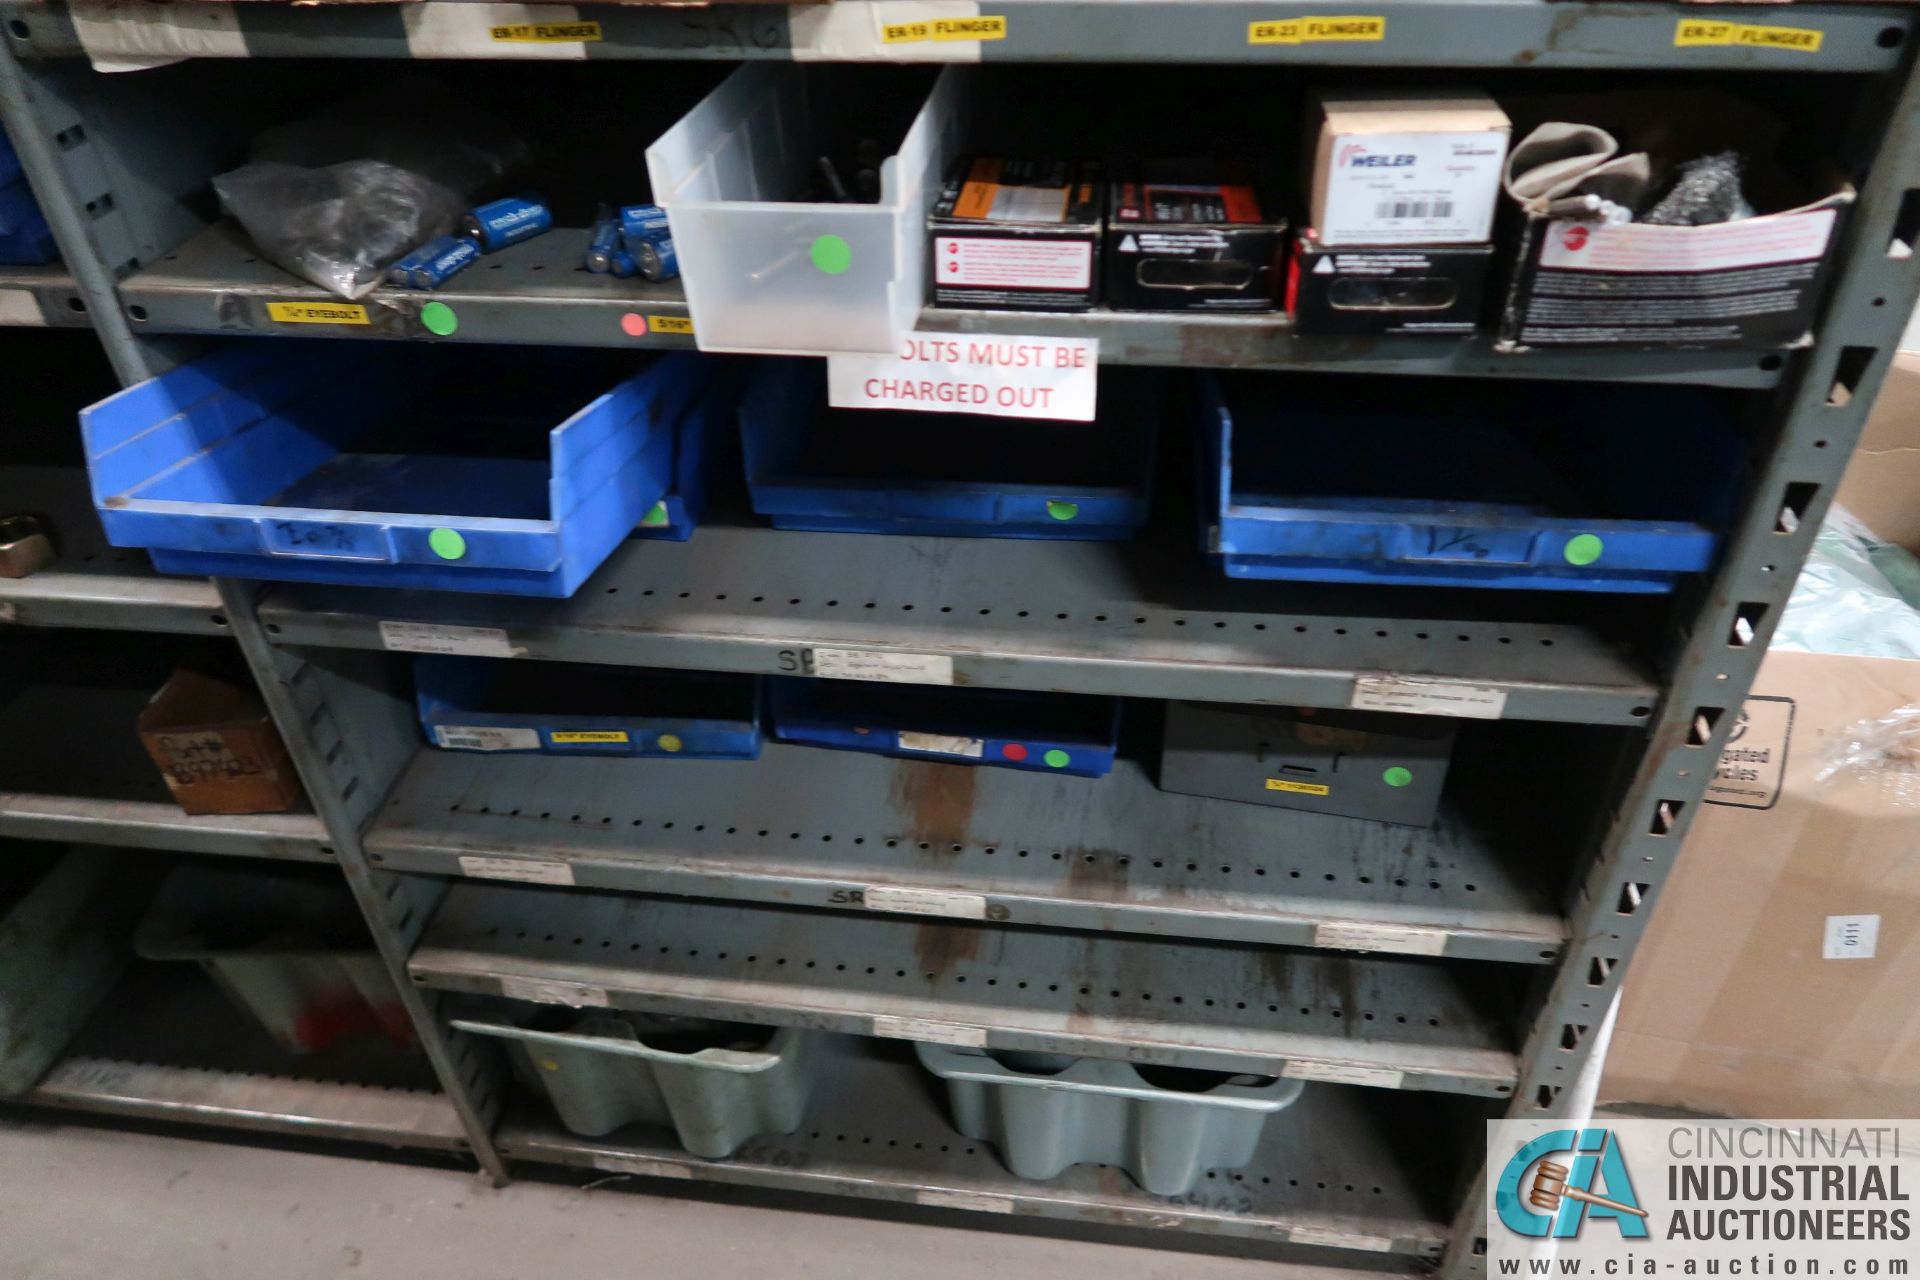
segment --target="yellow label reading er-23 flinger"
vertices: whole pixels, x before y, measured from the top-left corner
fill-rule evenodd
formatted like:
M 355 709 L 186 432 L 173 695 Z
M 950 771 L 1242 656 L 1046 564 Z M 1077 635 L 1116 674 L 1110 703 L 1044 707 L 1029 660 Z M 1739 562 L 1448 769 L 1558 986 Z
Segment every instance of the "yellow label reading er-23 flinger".
M 647 317 L 649 329 L 657 334 L 694 335 L 694 325 L 691 317 L 651 315 Z
M 489 27 L 490 39 L 495 42 L 528 43 L 576 43 L 599 42 L 603 39 L 600 23 L 595 20 L 567 23 L 541 24 L 512 24 Z
M 371 323 L 366 307 L 361 304 L 351 303 L 268 302 L 267 307 L 268 317 L 277 323 L 296 324 L 326 324 L 367 325 Z
M 555 744 L 626 744 L 631 740 L 627 731 L 555 731 L 550 734 L 551 741 Z
M 1384 41 L 1387 21 L 1384 16 L 1309 16 L 1296 18 L 1255 21 L 1249 23 L 1248 40 L 1249 45 L 1295 45 L 1308 43 L 1357 42 Z
M 1330 785 L 1305 783 L 1276 778 L 1268 778 L 1265 782 L 1266 790 L 1320 796 L 1330 795 Z

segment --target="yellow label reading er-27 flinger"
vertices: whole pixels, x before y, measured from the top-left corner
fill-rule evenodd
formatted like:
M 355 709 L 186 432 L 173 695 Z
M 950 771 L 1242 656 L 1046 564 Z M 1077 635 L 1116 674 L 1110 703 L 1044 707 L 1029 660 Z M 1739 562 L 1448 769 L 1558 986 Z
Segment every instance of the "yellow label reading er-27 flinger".
M 1824 34 L 1820 29 L 1749 24 L 1697 18 L 1678 19 L 1673 43 L 1677 47 L 1715 47 L 1738 46 L 1783 49 L 1816 54 L 1822 46 Z

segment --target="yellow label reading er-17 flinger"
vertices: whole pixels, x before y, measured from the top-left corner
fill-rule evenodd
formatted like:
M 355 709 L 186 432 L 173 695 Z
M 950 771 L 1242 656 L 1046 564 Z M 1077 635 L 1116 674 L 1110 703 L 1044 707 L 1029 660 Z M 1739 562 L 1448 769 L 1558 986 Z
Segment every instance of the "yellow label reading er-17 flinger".
M 366 307 L 362 304 L 345 303 L 268 302 L 267 307 L 269 318 L 275 322 L 289 324 L 324 324 L 367 325 L 371 323 Z
M 1748 24 L 1693 18 L 1678 19 L 1673 43 L 1677 47 L 1714 47 L 1737 46 L 1785 49 L 1815 54 L 1822 46 L 1824 33 L 1819 29 Z
M 1267 790 L 1320 796 L 1330 795 L 1330 787 L 1326 785 L 1297 782 L 1278 778 L 1267 778 L 1264 785 Z
M 555 731 L 550 734 L 551 741 L 555 744 L 625 744 L 630 742 L 629 734 L 625 731 Z
M 491 41 L 518 43 L 576 43 L 599 42 L 603 39 L 600 23 L 595 20 L 569 23 L 541 24 L 512 24 L 489 27 Z
M 1296 45 L 1306 43 L 1363 42 L 1384 41 L 1387 21 L 1384 16 L 1344 16 L 1318 16 L 1250 22 L 1248 30 L 1248 44 L 1253 45 Z
M 695 331 L 691 317 L 676 316 L 648 315 L 647 319 L 650 330 L 655 333 L 692 336 Z

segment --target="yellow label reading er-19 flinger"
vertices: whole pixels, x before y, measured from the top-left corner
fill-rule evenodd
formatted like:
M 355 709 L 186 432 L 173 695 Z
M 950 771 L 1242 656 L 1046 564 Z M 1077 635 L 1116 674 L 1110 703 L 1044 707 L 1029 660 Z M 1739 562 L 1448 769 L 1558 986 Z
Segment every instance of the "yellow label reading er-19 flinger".
M 489 29 L 490 39 L 495 42 L 528 43 L 577 43 L 600 42 L 603 38 L 600 24 L 596 20 L 568 23 L 542 24 L 515 24 L 494 26 Z
M 1384 16 L 1310 16 L 1297 18 L 1256 21 L 1249 23 L 1248 40 L 1249 45 L 1296 45 L 1306 43 L 1369 42 L 1384 41 L 1387 21 Z
M 631 740 L 627 731 L 555 731 L 550 734 L 551 741 L 555 744 L 626 744 Z
M 879 35 L 883 44 L 894 44 L 933 41 L 942 42 L 1004 40 L 1007 35 L 1007 19 L 1003 16 L 988 15 L 973 17 L 949 18 L 882 24 Z
M 1264 785 L 1267 790 L 1320 796 L 1330 795 L 1330 787 L 1326 785 L 1297 782 L 1278 778 L 1267 778 Z
M 676 316 L 648 315 L 647 319 L 650 330 L 655 333 L 692 336 L 695 331 L 691 317 Z
M 268 317 L 275 322 L 289 324 L 322 324 L 367 325 L 371 323 L 366 307 L 362 304 L 345 303 L 268 302 L 267 307 Z

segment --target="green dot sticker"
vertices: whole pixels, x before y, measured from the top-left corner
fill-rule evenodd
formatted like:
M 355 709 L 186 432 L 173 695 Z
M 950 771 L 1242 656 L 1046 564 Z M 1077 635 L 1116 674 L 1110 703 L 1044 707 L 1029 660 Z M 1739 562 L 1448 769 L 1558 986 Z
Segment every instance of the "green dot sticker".
M 1413 779 L 1413 775 L 1409 769 L 1401 766 L 1392 766 L 1383 771 L 1382 780 L 1388 787 L 1399 788 L 1409 785 Z
M 648 510 L 640 522 L 643 527 L 657 527 L 666 525 L 668 521 L 668 513 L 664 501 L 660 501 Z
M 1045 752 L 1043 758 L 1047 766 L 1054 768 L 1063 768 L 1071 763 L 1071 757 L 1069 753 L 1063 750 L 1055 748 Z
M 454 310 L 445 303 L 437 300 L 429 302 L 422 307 L 420 317 L 423 324 L 432 334 L 443 337 L 452 335 L 458 329 L 458 321 Z
M 838 235 L 824 234 L 813 240 L 810 250 L 810 257 L 814 266 L 824 274 L 839 275 L 848 270 L 851 264 L 851 249 L 847 241 Z
M 430 549 L 438 556 L 447 560 L 458 560 L 466 554 L 467 544 L 462 534 L 455 530 L 444 528 L 431 530 L 428 540 Z
M 1566 561 L 1575 566 L 1587 566 L 1599 560 L 1604 550 L 1604 543 L 1600 537 L 1590 534 L 1580 534 L 1569 540 L 1564 549 L 1563 554 Z
M 1047 504 L 1046 509 L 1049 516 L 1058 521 L 1071 521 L 1079 515 L 1079 508 L 1076 503 L 1054 500 L 1050 500 Z

